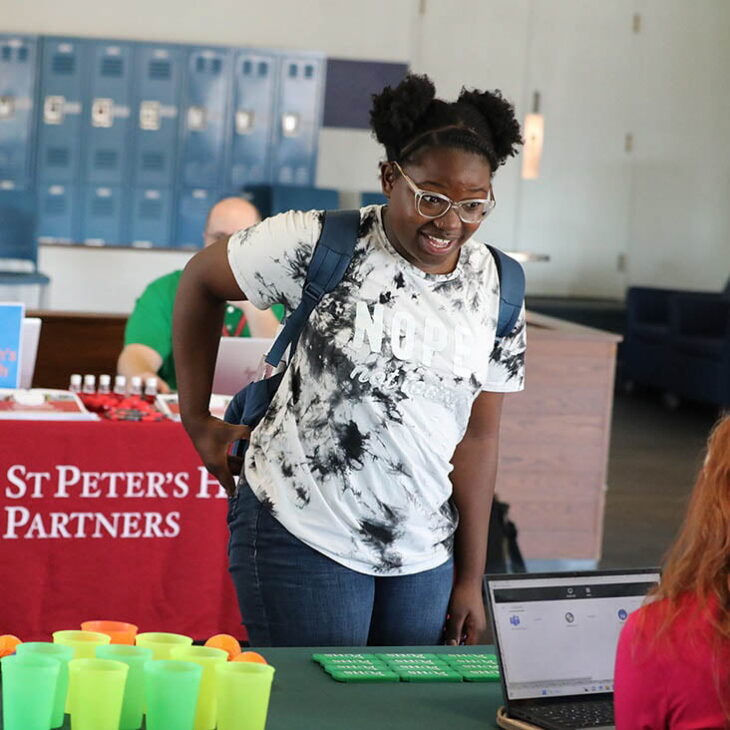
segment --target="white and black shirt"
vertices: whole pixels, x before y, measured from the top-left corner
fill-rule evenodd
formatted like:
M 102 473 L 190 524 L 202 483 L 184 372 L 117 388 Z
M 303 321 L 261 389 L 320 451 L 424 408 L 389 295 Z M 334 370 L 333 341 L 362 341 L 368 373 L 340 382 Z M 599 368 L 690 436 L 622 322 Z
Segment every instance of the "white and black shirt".
M 354 257 L 341 283 L 314 310 L 267 414 L 253 432 L 246 457 L 245 476 L 253 491 L 284 527 L 299 539 L 337 562 L 362 573 L 386 576 L 420 572 L 440 565 L 449 557 L 458 518 L 451 500 L 450 461 L 468 425 L 472 403 L 482 391 L 509 392 L 523 389 L 525 338 L 524 310 L 511 334 L 495 344 L 499 291 L 498 271 L 487 246 L 470 239 L 462 248 L 455 271 L 441 275 L 425 273 L 402 257 L 387 240 L 382 223 L 382 206 L 363 207 Z M 240 288 L 254 305 L 262 309 L 281 302 L 290 312 L 298 305 L 307 269 L 321 230 L 321 211 L 283 213 L 230 237 L 228 260 Z

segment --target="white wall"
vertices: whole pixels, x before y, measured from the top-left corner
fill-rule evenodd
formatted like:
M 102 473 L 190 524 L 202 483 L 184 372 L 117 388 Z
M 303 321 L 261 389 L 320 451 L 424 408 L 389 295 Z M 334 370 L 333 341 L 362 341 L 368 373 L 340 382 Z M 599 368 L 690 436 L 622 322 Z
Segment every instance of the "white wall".
M 724 91 L 730 60 L 730 3 L 725 0 L 410 0 L 328 0 L 210 1 L 183 7 L 171 0 L 132 0 L 100 6 L 96 0 L 4 0 L 0 5 L 0 27 L 7 31 L 314 49 L 336 57 L 407 62 L 417 71 L 431 74 L 441 95 L 454 96 L 462 85 L 500 89 L 515 102 L 521 119 L 529 109 L 533 91 L 540 90 L 546 129 L 542 174 L 537 181 L 520 180 L 518 159 L 507 164 L 496 176 L 497 209 L 484 226 L 483 237 L 504 248 L 548 253 L 552 261 L 528 266 L 528 291 L 537 294 L 620 297 L 628 283 L 718 289 L 730 272 L 730 159 L 725 146 L 730 134 L 730 101 Z M 40 259 L 41 269 L 52 276 L 51 306 L 58 309 L 128 311 L 142 288 L 154 276 L 182 265 L 187 255 L 173 252 L 111 251 L 44 247 Z M 317 183 L 345 190 L 371 190 L 377 187 L 376 167 L 382 153 L 366 131 L 325 129 L 321 132 Z M 632 32 L 633 13 L 641 14 L 641 32 Z M 627 133 L 633 135 L 633 151 L 624 150 Z M 628 263 L 627 271 L 618 270 L 619 255 Z

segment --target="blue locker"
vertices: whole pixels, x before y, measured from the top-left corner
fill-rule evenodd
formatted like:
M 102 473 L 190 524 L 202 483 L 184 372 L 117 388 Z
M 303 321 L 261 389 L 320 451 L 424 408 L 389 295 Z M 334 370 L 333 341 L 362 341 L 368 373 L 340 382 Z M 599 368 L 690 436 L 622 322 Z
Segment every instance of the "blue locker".
M 36 208 L 35 191 L 31 189 L 0 189 L 0 259 L 19 259 L 31 261 L 36 264 L 37 254 L 37 243 L 35 239 L 36 217 Z
M 173 185 L 179 125 L 181 84 L 184 59 L 183 50 L 177 47 L 151 44 L 140 44 L 135 50 L 135 82 L 132 126 L 134 130 L 132 170 L 132 181 L 135 186 L 164 187 Z
M 371 205 L 383 205 L 387 204 L 387 199 L 385 195 L 381 192 L 363 192 L 361 195 L 361 206 L 365 207 Z
M 290 210 L 331 210 L 339 208 L 339 194 L 338 190 L 306 187 L 275 185 L 275 186 L 267 185 L 263 186 L 247 186 L 243 191 L 243 196 L 257 207 L 263 218 Z
M 39 244 L 62 243 L 78 242 L 78 216 L 79 194 L 78 188 L 74 185 L 54 183 L 39 183 L 38 188 L 38 205 L 37 240 Z
M 270 183 L 271 177 L 270 147 L 277 77 L 277 56 L 250 51 L 238 51 L 234 64 L 233 87 L 230 138 L 230 153 L 228 186 L 235 189 L 244 186 Z
M 42 53 L 40 85 L 38 176 L 41 181 L 68 183 L 77 181 L 80 172 L 81 138 L 84 84 L 86 69 L 86 45 L 84 41 L 73 38 L 47 38 L 42 39 Z
M 231 54 L 227 49 L 205 48 L 192 48 L 187 51 L 186 75 L 183 84 L 184 111 L 181 123 L 181 150 L 180 155 L 182 184 L 189 187 L 218 188 L 223 182 L 223 159 L 226 134 L 226 120 L 231 72 Z
M 172 188 L 138 188 L 133 191 L 131 205 L 131 219 L 129 237 L 132 246 L 139 248 L 166 248 L 171 246 L 170 236 L 173 195 Z
M 203 234 L 206 218 L 210 209 L 221 197 L 219 190 L 215 189 L 196 188 L 180 189 L 177 204 L 177 217 L 174 241 L 175 247 L 189 249 L 200 249 L 203 244 Z
M 274 127 L 273 184 L 314 186 L 318 137 L 322 117 L 325 62 L 321 54 L 290 54 L 281 56 L 280 63 L 276 121 Z
M 83 180 L 88 183 L 110 185 L 121 185 L 125 180 L 125 169 L 127 165 L 128 144 L 131 127 L 131 92 L 133 45 L 106 41 L 88 41 L 88 65 L 89 71 L 88 92 L 83 129 L 83 141 L 85 153 Z
M 7 186 L 22 188 L 29 186 L 32 180 L 34 111 L 37 71 L 37 39 L 23 36 L 0 35 L 0 181 Z
M 119 186 L 106 186 L 88 185 L 83 187 L 82 218 L 80 228 L 80 241 L 88 245 L 119 245 L 123 243 L 122 232 L 123 210 L 123 189 Z

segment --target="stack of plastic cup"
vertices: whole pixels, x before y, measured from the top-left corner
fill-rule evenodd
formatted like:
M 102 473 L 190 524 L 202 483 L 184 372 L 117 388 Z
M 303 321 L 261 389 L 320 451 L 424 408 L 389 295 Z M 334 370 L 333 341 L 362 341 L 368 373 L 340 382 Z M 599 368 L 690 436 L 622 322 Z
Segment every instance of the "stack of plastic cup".
M 117 644 L 97 647 L 96 654 L 98 658 L 122 662 L 127 665 L 129 669 L 126 681 L 119 724 L 120 730 L 137 730 L 141 727 L 144 710 L 144 667 L 147 662 L 152 660 L 152 651 L 147 648 Z
M 183 661 L 192 662 L 201 666 L 203 671 L 201 681 L 193 730 L 214 730 L 216 723 L 217 702 L 216 697 L 216 666 L 228 661 L 228 652 L 216 648 L 201 646 L 192 646 L 188 647 L 176 647 L 171 650 L 171 659 Z
M 61 630 L 53 633 L 53 643 L 71 647 L 74 653 L 73 659 L 79 659 L 86 658 L 90 659 L 95 658 L 95 650 L 97 646 L 109 644 L 111 639 L 107 634 L 80 630 Z M 71 713 L 74 693 L 74 682 L 73 677 L 69 674 L 69 685 L 65 709 L 67 713 Z
M 71 723 L 73 730 L 118 730 L 126 680 L 129 668 L 126 664 L 116 661 L 95 658 L 93 659 L 74 659 L 69 662 L 69 675 L 74 694 L 71 709 Z
M 149 661 L 144 667 L 145 676 L 146 730 L 190 730 L 193 726 L 201 678 L 203 671 L 202 667 L 196 663 L 173 660 Z
M 138 627 L 133 624 L 124 622 L 104 620 L 94 620 L 81 623 L 81 629 L 86 631 L 97 632 L 109 635 L 112 644 L 123 644 L 134 645 Z
M 69 678 L 68 663 L 73 657 L 73 649 L 68 646 L 47 642 L 28 642 L 17 645 L 16 650 L 17 656 L 42 656 L 55 660 L 59 665 L 59 672 L 57 681 L 51 720 L 50 728 L 59 728 L 63 725 Z
M 264 730 L 267 716 L 271 686 L 275 669 L 270 665 L 246 662 L 228 662 L 216 666 L 217 680 L 216 684 L 218 708 L 217 730 Z
M 172 648 L 178 646 L 190 646 L 192 643 L 192 637 L 185 636 L 180 634 L 160 632 L 147 632 L 136 635 L 136 645 L 153 650 L 153 660 L 163 660 L 170 659 L 170 653 Z
M 29 653 L 25 655 L 10 655 L 0 659 L 2 670 L 3 716 L 3 730 L 50 730 L 60 668 L 59 660 Z

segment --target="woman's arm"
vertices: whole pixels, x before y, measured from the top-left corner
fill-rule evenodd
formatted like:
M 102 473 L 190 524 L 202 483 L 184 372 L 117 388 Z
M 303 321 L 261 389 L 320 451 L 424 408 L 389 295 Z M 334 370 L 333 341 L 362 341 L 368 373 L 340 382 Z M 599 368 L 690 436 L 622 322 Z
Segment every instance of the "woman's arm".
M 499 429 L 503 397 L 503 393 L 483 392 L 474 401 L 466 433 L 456 449 L 452 461 L 454 468 L 451 474 L 454 501 L 459 513 L 459 524 L 456 531 L 454 548 L 455 576 L 446 628 L 445 641 L 449 644 L 458 644 L 463 640 L 468 644 L 479 643 L 486 629 L 486 619 L 482 595 L 482 585 L 485 566 L 489 519 L 495 484 L 498 456 Z
M 220 482 L 230 495 L 236 487 L 230 467 L 237 468 L 239 464 L 229 465 L 227 454 L 229 443 L 248 437 L 251 431 L 245 426 L 233 426 L 213 417 L 208 410 L 218 345 L 227 300 L 241 300 L 246 298 L 236 282 L 228 262 L 227 241 L 222 240 L 201 250 L 188 263 L 181 278 L 175 302 L 173 325 L 173 347 L 178 385 L 180 409 L 183 424 L 206 467 Z

